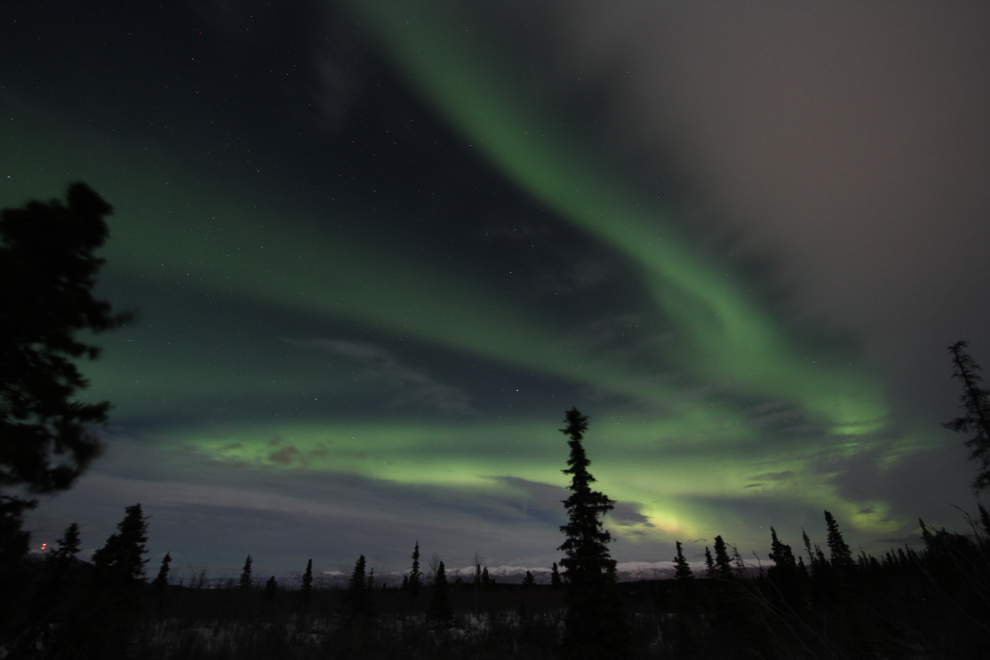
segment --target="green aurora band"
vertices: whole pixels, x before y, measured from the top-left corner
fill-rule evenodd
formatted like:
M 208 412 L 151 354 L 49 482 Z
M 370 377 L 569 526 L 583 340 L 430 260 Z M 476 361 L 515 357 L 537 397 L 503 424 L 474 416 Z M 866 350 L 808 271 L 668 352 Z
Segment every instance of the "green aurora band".
M 637 504 L 649 523 L 614 524 L 615 530 L 665 538 L 708 534 L 731 523 L 706 497 L 759 497 L 831 508 L 864 531 L 896 529 L 885 503 L 843 500 L 825 478 L 807 474 L 807 455 L 820 449 L 847 455 L 867 450 L 889 417 L 880 384 L 868 374 L 801 347 L 778 330 L 779 324 L 718 268 L 696 256 L 669 225 L 662 209 L 597 166 L 583 144 L 559 138 L 536 102 L 522 103 L 507 71 L 493 71 L 478 42 L 471 42 L 440 15 L 443 5 L 365 1 L 353 5 L 423 96 L 509 178 L 577 227 L 622 252 L 635 266 L 661 317 L 679 330 L 663 359 L 686 372 L 709 393 L 689 396 L 656 378 L 655 365 L 618 365 L 577 348 L 565 330 L 481 282 L 446 275 L 427 260 L 311 221 L 325 214 L 300 208 L 287 218 L 283 207 L 248 191 L 219 193 L 190 162 L 145 139 L 95 135 L 66 118 L 15 110 L 17 135 L 4 157 L 29 176 L 0 192 L 0 205 L 10 206 L 61 191 L 67 180 L 84 179 L 115 205 L 114 234 L 106 252 L 111 271 L 130 281 L 182 286 L 201 295 L 253 302 L 366 325 L 494 362 L 600 388 L 652 406 L 650 413 L 596 413 L 589 446 L 601 486 L 612 498 Z M 499 476 L 560 485 L 563 453 L 555 419 L 464 420 L 457 422 L 342 422 L 282 417 L 228 425 L 184 422 L 148 433 L 147 441 L 228 462 L 267 468 L 353 473 L 371 478 L 455 488 L 511 490 Z M 106 337 L 106 358 L 85 367 L 94 384 L 90 396 L 116 402 L 115 419 L 136 419 L 152 414 L 163 396 L 178 404 L 221 392 L 249 395 L 347 392 L 354 384 L 312 371 L 303 378 L 271 375 L 277 364 L 247 374 L 211 368 L 193 338 L 178 336 L 164 357 L 129 352 L 124 339 Z M 789 401 L 832 435 L 813 448 L 765 440 L 749 421 L 748 402 Z M 802 476 L 744 491 L 758 474 L 772 471 Z M 888 460 L 929 442 L 928 437 L 904 437 Z

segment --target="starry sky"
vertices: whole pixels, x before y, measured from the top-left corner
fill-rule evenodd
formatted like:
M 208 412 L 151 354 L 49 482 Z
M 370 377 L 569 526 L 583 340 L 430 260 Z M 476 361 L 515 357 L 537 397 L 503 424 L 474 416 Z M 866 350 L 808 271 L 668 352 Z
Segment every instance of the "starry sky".
M 958 530 L 966 524 L 954 506 L 975 509 L 964 439 L 939 427 L 959 411 L 945 346 L 967 338 L 977 361 L 990 365 L 990 259 L 990 7 L 970 2 L 667 2 L 374 0 L 106 2 L 98 6 L 13 1 L 0 20 L 0 207 L 60 196 L 70 181 L 85 180 L 115 207 L 98 294 L 139 316 L 134 325 L 96 338 L 105 353 L 82 367 L 92 383 L 84 398 L 113 401 L 105 454 L 71 491 L 43 501 L 27 522 L 38 545 L 79 521 L 87 551 L 100 546 L 130 503 L 140 502 L 150 517 L 150 554 L 171 553 L 178 569 L 231 576 L 250 552 L 261 572 L 299 572 L 311 556 L 318 570 L 346 570 L 361 553 L 380 571 L 405 569 L 414 542 L 457 568 L 479 553 L 488 565 L 541 567 L 559 559 L 567 445 L 559 431 L 565 410 L 575 405 L 592 418 L 586 446 L 599 487 L 618 503 L 607 519 L 619 562 L 669 561 L 676 539 L 696 561 L 716 535 L 765 560 L 770 524 L 797 549 L 802 528 L 824 545 L 823 508 L 834 512 L 852 546 L 872 551 L 918 540 L 917 518 Z

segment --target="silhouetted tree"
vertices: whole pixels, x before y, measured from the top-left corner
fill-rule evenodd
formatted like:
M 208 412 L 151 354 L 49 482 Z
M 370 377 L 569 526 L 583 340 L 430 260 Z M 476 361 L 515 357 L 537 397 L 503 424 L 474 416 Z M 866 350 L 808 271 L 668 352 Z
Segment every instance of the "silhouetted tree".
M 685 613 L 689 612 L 694 608 L 695 598 L 695 593 L 694 576 L 692 570 L 683 553 L 682 545 L 679 541 L 675 541 L 676 549 L 676 554 L 673 560 L 675 568 L 675 592 L 677 597 L 675 602 L 679 610 Z
M 554 589 L 560 587 L 562 583 L 557 564 L 556 562 L 552 563 L 551 576 L 551 585 Z
M 113 209 L 84 183 L 69 186 L 66 205 L 54 199 L 47 203 L 31 201 L 21 208 L 3 210 L 0 216 L 0 447 L 0 486 L 19 486 L 32 493 L 47 493 L 67 489 L 100 451 L 100 441 L 89 427 L 106 422 L 109 402 L 85 403 L 75 400 L 75 395 L 89 384 L 77 368 L 77 359 L 99 357 L 99 348 L 76 339 L 77 332 L 97 333 L 118 327 L 129 321 L 129 314 L 114 314 L 109 303 L 95 299 L 92 292 L 103 260 L 93 255 L 110 234 L 103 219 Z M 0 602 L 14 595 L 12 588 L 18 561 L 28 552 L 29 534 L 22 529 L 22 512 L 34 506 L 34 501 L 0 493 Z
M 785 570 L 789 570 L 796 569 L 796 561 L 790 546 L 781 542 L 778 537 L 774 528 L 770 526 L 772 539 L 771 550 L 768 557 L 776 564 L 773 568 Z
M 630 655 L 629 634 L 620 599 L 615 592 L 615 563 L 607 549 L 612 536 L 603 527 L 602 517 L 614 507 L 614 502 L 601 492 L 592 490 L 591 486 L 596 480 L 588 470 L 590 463 L 582 443 L 588 419 L 573 407 L 565 416 L 566 427 L 560 430 L 569 438 L 570 456 L 564 473 L 572 476 L 569 488 L 573 493 L 563 502 L 568 514 L 568 523 L 560 527 L 567 540 L 558 548 L 567 555 L 561 561 L 568 582 L 563 649 L 566 658 L 587 659 L 625 658 Z
M 79 527 L 77 523 L 73 522 L 65 531 L 63 535 L 57 542 L 56 547 L 53 552 L 59 559 L 69 559 L 74 558 L 81 548 L 81 542 L 79 534 Z
M 147 518 L 143 515 L 140 503 L 125 508 L 125 517 L 117 526 L 118 531 L 108 538 L 105 545 L 93 554 L 93 563 L 101 579 L 120 584 L 129 583 L 144 577 L 144 566 L 148 561 L 143 557 L 147 552 L 145 544 L 147 540 Z
M 711 578 L 716 577 L 717 573 L 713 557 L 710 550 L 708 546 L 706 546 L 705 553 L 706 577 Z
M 309 559 L 302 579 L 301 594 L 301 599 L 304 607 L 308 608 L 311 604 L 313 575 L 312 570 L 312 559 Z
M 415 544 L 414 551 L 412 555 L 412 566 L 408 577 L 408 581 L 406 586 L 415 600 L 418 594 L 421 583 L 421 578 L 422 574 L 419 561 L 420 555 L 418 539 Z
M 449 601 L 449 586 L 446 579 L 444 563 L 439 561 L 435 575 L 431 602 L 429 610 L 427 615 L 429 619 L 443 626 L 449 626 L 452 620 L 453 614 Z
M 827 542 L 830 552 L 830 558 L 833 568 L 844 570 L 853 568 L 855 565 L 850 548 L 845 542 L 837 523 L 831 513 L 827 509 L 824 513 L 828 529 Z
M 948 347 L 954 367 L 952 377 L 963 382 L 963 392 L 960 398 L 966 411 L 965 415 L 944 424 L 947 429 L 972 435 L 965 443 L 971 450 L 970 459 L 979 461 L 980 465 L 978 474 L 970 485 L 976 494 L 990 486 L 990 393 L 979 385 L 982 379 L 978 372 L 982 369 L 965 350 L 969 342 L 958 341 Z
M 481 584 L 484 589 L 490 587 L 492 582 L 488 571 L 487 566 L 484 566 L 482 570 L 481 579 Z
M 733 579 L 732 563 L 728 552 L 727 545 L 720 535 L 715 537 L 714 541 L 715 559 L 715 567 L 716 577 L 724 579 Z
M 253 561 L 250 554 L 246 558 L 239 581 L 239 588 L 243 590 L 250 590 L 253 584 L 252 577 L 252 565 Z
M 790 546 L 780 541 L 773 526 L 771 526 L 771 549 L 768 557 L 775 563 L 768 570 L 767 574 L 770 581 L 775 586 L 776 592 L 780 599 L 793 607 L 800 602 L 798 565 Z
M 522 583 L 524 587 L 535 586 L 536 583 L 535 578 L 532 574 L 531 571 L 527 570 L 524 579 Z
M 679 541 L 675 541 L 676 549 L 676 554 L 673 560 L 675 568 L 675 579 L 683 581 L 688 580 L 692 580 L 694 576 L 689 564 L 683 554 L 682 545 Z
M 168 551 L 164 557 L 163 557 L 158 574 L 152 583 L 152 587 L 157 591 L 162 592 L 166 590 L 168 583 L 168 579 L 170 571 L 170 565 L 171 559 L 170 554 Z
M 367 617 L 372 611 L 372 592 L 366 574 L 366 559 L 362 554 L 356 562 L 343 602 L 345 618 L 351 622 Z

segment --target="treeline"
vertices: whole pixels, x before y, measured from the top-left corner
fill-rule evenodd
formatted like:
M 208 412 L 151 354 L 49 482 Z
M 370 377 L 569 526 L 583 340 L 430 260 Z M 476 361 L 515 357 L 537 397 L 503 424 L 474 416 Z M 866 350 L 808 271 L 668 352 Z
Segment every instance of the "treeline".
M 562 657 L 570 582 L 558 572 L 551 585 L 537 585 L 531 573 L 522 584 L 502 584 L 489 577 L 479 561 L 471 578 L 449 581 L 444 564 L 435 554 L 425 572 L 421 568 L 418 542 L 401 588 L 378 584 L 363 555 L 358 558 L 346 587 L 319 587 L 309 560 L 298 589 L 281 588 L 274 576 L 256 580 L 250 555 L 239 578 L 209 589 L 204 577 L 180 586 L 170 575 L 170 556 L 166 553 L 153 579 L 145 581 L 147 519 L 135 504 L 90 563 L 75 558 L 80 546 L 78 527 L 73 524 L 49 552 L 23 573 L 23 598 L 5 626 L 5 658 L 537 658 Z M 677 542 L 674 578 L 616 583 L 613 588 L 627 638 L 611 657 L 660 658 L 979 658 L 990 642 L 990 513 L 981 505 L 969 535 L 933 529 L 921 522 L 923 549 L 894 548 L 878 556 L 851 552 L 834 517 L 825 511 L 826 537 L 824 550 L 803 532 L 800 556 L 771 529 L 770 565 L 755 567 L 719 535 L 705 553 L 705 567 L 695 573 Z
M 971 534 L 967 535 L 931 528 L 919 520 L 924 548 L 918 552 L 909 546 L 891 549 L 879 557 L 851 551 L 831 513 L 825 511 L 828 555 L 802 531 L 807 563 L 771 529 L 771 564 L 751 574 L 737 551 L 716 536 L 713 553 L 706 547 L 705 579 L 697 580 L 677 543 L 676 577 L 658 588 L 658 607 L 670 615 L 665 624 L 665 647 L 672 657 L 690 657 L 702 648 L 704 657 L 849 658 L 907 657 L 928 658 L 981 658 L 990 643 L 990 513 L 979 504 L 979 521 L 970 520 Z

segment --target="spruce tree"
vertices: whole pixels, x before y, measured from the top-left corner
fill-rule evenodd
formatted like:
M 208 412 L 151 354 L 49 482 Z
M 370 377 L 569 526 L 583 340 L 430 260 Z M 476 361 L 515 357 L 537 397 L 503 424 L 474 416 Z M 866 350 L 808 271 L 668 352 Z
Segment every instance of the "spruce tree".
M 572 476 L 569 488 L 573 493 L 563 502 L 568 514 L 568 523 L 560 528 L 567 538 L 559 548 L 566 555 L 561 561 L 568 583 L 565 603 L 567 608 L 562 652 L 566 658 L 596 660 L 627 657 L 631 654 L 629 634 L 621 602 L 615 590 L 615 563 L 607 549 L 612 536 L 603 527 L 602 517 L 615 506 L 604 493 L 592 490 L 591 486 L 596 480 L 588 470 L 590 463 L 581 441 L 589 420 L 575 408 L 566 412 L 566 427 L 560 430 L 568 437 L 570 456 L 564 473 Z
M 551 571 L 551 586 L 554 588 L 559 588 L 562 583 L 558 567 L 556 562 L 553 561 Z
M 106 422 L 110 403 L 79 401 L 75 396 L 89 384 L 77 367 L 82 359 L 97 359 L 100 349 L 77 338 L 82 331 L 91 335 L 123 326 L 132 318 L 130 314 L 114 314 L 109 302 L 93 297 L 97 274 L 105 261 L 94 254 L 111 234 L 103 217 L 112 213 L 112 206 L 84 183 L 76 182 L 67 189 L 67 205 L 56 198 L 47 203 L 31 201 L 21 208 L 3 210 L 0 216 L 0 336 L 0 484 L 23 487 L 30 492 L 47 493 L 68 489 L 101 450 L 101 442 L 91 426 Z
M 449 586 L 446 579 L 444 563 L 441 560 L 438 565 L 435 577 L 431 602 L 427 615 L 430 620 L 445 627 L 449 626 L 453 617 L 453 613 L 449 601 Z
M 675 567 L 675 580 L 685 581 L 688 580 L 692 580 L 694 576 L 689 564 L 683 554 L 682 545 L 679 541 L 675 541 L 676 547 L 676 555 L 673 560 Z
M 706 577 L 710 578 L 714 578 L 717 574 L 715 564 L 710 549 L 706 545 L 705 554 Z
M 421 583 L 421 578 L 422 574 L 419 561 L 420 555 L 418 541 L 417 539 L 412 557 L 412 566 L 408 578 L 407 586 L 414 599 L 418 594 Z
M 826 510 L 824 513 L 828 529 L 827 542 L 830 552 L 831 566 L 837 569 L 842 570 L 853 568 L 855 565 L 850 548 L 845 542 L 836 521 L 830 512 Z
M 679 541 L 675 541 L 676 549 L 676 554 L 673 560 L 675 568 L 674 590 L 675 598 L 675 608 L 686 615 L 693 611 L 695 602 L 695 592 L 694 575 L 683 553 L 682 545 Z
M 732 564 L 728 550 L 727 545 L 720 535 L 715 537 L 714 541 L 715 559 L 715 567 L 716 577 L 723 579 L 733 579 L 733 573 Z
M 109 537 L 105 545 L 93 554 L 93 563 L 102 579 L 116 583 L 128 583 L 144 577 L 144 566 L 147 561 L 144 556 L 147 552 L 145 544 L 147 540 L 147 519 L 142 513 L 141 504 L 136 504 L 125 508 L 125 517 L 117 526 L 118 531 Z
M 990 392 L 980 386 L 982 379 L 978 372 L 982 369 L 965 350 L 969 342 L 958 341 L 948 347 L 954 367 L 952 377 L 963 382 L 963 392 L 960 399 L 966 412 L 964 416 L 959 417 L 943 425 L 948 429 L 973 435 L 964 443 L 971 449 L 970 459 L 978 461 L 980 465 L 977 475 L 970 486 L 976 494 L 990 486 Z
M 301 599 L 304 606 L 308 608 L 311 604 L 313 575 L 312 570 L 312 559 L 308 559 L 307 566 L 302 578 L 301 595 Z
M 357 561 L 343 601 L 345 618 L 352 620 L 370 615 L 372 608 L 372 593 L 366 575 L 366 559 L 362 554 Z
M 58 558 L 66 560 L 74 558 L 81 548 L 78 524 L 74 522 L 67 528 L 62 537 L 58 540 L 56 548 L 53 551 Z
M 253 561 L 250 554 L 246 558 L 239 581 L 239 588 L 243 590 L 247 590 L 251 589 L 253 585 L 252 578 L 252 565 Z
M 531 571 L 527 570 L 524 579 L 522 583 L 524 587 L 528 587 L 535 586 L 536 582 L 535 583 L 535 578 L 532 574 Z
M 157 591 L 164 591 L 167 587 L 171 560 L 170 553 L 167 552 L 165 556 L 163 557 L 158 574 L 152 583 L 152 587 Z
M 768 577 L 775 587 L 780 599 L 792 606 L 797 605 L 800 601 L 799 568 L 790 546 L 780 541 L 774 529 L 771 525 L 771 550 L 768 557 L 775 563 L 768 569 Z
M 796 569 L 796 562 L 792 550 L 790 546 L 782 543 L 778 538 L 774 528 L 771 526 L 772 543 L 769 558 L 775 563 L 775 567 L 785 571 Z

